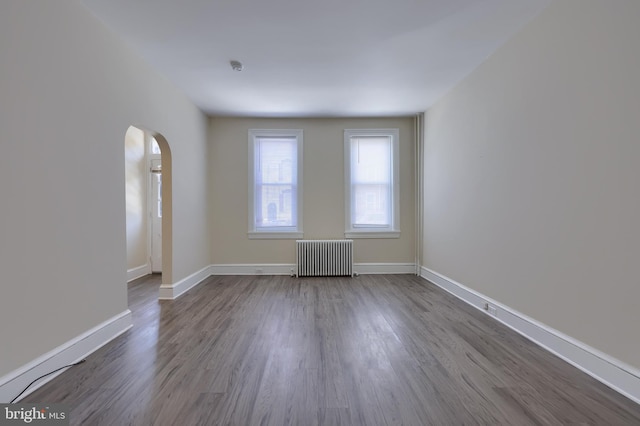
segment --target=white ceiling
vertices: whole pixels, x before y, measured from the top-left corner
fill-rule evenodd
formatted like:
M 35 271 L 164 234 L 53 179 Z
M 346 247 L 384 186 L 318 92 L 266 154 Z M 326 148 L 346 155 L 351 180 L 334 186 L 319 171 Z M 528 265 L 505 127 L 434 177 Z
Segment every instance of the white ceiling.
M 373 116 L 406 115 L 423 112 L 553 0 L 195 0 L 81 0 L 89 9 L 194 101 L 205 112 L 216 115 L 267 116 Z M 234 58 L 244 63 L 244 71 L 235 73 L 228 64 Z

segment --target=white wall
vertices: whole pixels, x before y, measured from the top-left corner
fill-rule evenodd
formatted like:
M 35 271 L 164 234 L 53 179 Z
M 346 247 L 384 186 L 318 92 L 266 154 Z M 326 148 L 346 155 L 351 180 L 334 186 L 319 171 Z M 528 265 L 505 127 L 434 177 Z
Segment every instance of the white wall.
M 210 120 L 210 155 L 212 195 L 212 264 L 295 264 L 295 244 L 293 240 L 251 240 L 247 238 L 248 226 L 248 130 L 252 128 L 299 129 L 304 130 L 303 197 L 303 223 L 305 239 L 344 238 L 345 226 L 344 193 L 344 128 L 400 128 L 400 220 L 401 238 L 395 239 L 355 240 L 354 257 L 356 263 L 414 263 L 414 205 L 414 161 L 413 118 L 349 119 L 345 118 L 283 119 L 233 118 L 215 117 Z
M 127 270 L 138 268 L 142 266 L 148 266 L 147 239 L 148 216 L 147 211 L 147 181 L 148 177 L 145 152 L 145 135 L 142 130 L 132 126 L 127 131 L 125 135 L 125 176 L 126 210 L 126 236 Z
M 640 256 L 640 199 L 638 195 L 640 147 L 640 56 L 638 46 L 640 38 L 640 1 L 563 0 L 552 5 L 428 111 L 425 154 L 424 265 L 564 333 L 633 366 L 640 367 L 640 325 L 638 263 Z
M 124 137 L 129 125 L 134 124 L 160 132 L 171 143 L 173 168 L 173 271 L 165 280 L 178 281 L 210 263 L 207 204 L 207 121 L 203 114 L 169 83 L 135 55 L 114 35 L 74 0 L 5 0 L 0 15 L 0 208 L 0 343 L 0 377 L 127 309 L 126 270 Z

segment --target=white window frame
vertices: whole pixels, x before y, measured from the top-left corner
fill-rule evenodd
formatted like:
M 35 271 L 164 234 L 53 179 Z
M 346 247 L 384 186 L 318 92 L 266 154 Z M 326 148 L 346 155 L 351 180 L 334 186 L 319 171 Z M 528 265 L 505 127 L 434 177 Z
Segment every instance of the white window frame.
M 248 133 L 249 177 L 249 198 L 248 202 L 249 224 L 248 239 L 299 239 L 303 238 L 303 223 L 302 218 L 303 206 L 303 178 L 303 129 L 250 129 Z M 297 142 L 297 161 L 296 170 L 297 188 L 296 195 L 297 199 L 296 218 L 296 227 L 290 227 L 256 228 L 255 193 L 255 150 L 256 138 L 265 138 L 263 137 L 282 138 L 295 138 Z
M 400 222 L 399 199 L 400 194 L 399 181 L 399 129 L 345 129 L 344 134 L 345 181 L 345 237 L 353 239 L 362 238 L 399 238 L 401 233 L 400 230 Z M 387 136 L 391 138 L 392 142 L 391 205 L 391 222 L 390 226 L 354 226 L 352 223 L 352 211 L 353 205 L 351 173 L 351 138 L 360 136 Z

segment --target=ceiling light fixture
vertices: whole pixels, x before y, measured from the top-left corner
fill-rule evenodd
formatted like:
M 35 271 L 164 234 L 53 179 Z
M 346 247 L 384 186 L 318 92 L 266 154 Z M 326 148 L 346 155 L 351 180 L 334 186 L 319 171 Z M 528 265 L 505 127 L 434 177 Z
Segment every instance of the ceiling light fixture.
M 239 72 L 243 70 L 243 64 L 240 62 L 236 60 L 231 60 L 230 62 L 231 68 L 235 71 Z

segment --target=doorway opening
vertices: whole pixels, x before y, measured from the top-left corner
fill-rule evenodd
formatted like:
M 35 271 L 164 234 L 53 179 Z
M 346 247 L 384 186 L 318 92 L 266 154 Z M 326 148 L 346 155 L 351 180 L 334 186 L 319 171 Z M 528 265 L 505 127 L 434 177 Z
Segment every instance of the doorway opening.
M 172 213 L 171 152 L 167 140 L 160 134 L 140 126 L 130 126 L 125 135 L 126 218 L 127 260 L 127 281 L 129 282 L 152 273 L 162 273 L 161 284 L 172 283 Z
M 149 217 L 148 224 L 148 241 L 150 268 L 152 273 L 162 273 L 162 174 L 161 151 L 155 138 L 148 136 L 149 151 L 148 160 L 149 179 L 147 196 Z

